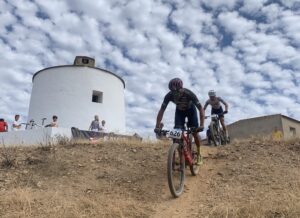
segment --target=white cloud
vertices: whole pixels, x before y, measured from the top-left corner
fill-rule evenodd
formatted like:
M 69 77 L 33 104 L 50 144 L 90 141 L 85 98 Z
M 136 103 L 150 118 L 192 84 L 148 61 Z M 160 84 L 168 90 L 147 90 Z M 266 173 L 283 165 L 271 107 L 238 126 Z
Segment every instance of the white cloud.
M 300 46 L 300 15 L 292 12 L 290 11 L 286 12 L 285 12 L 280 22 L 280 26 L 285 30 L 287 37 L 290 37 L 293 41 L 293 43 L 298 44 L 296 45 Z
M 235 5 L 238 2 L 235 0 L 229 0 L 225 1 L 221 0 L 203 0 L 204 5 L 213 9 L 224 8 L 229 9 L 233 9 Z
M 201 3 L 195 0 L 189 1 L 168 1 L 164 0 L 152 1 L 97 1 L 69 0 L 65 1 L 51 0 L 0 1 L 0 49 L 3 55 L 0 61 L 0 78 L 3 84 L 0 90 L 0 107 L 1 115 L 10 120 L 16 112 L 26 117 L 30 95 L 32 74 L 41 69 L 51 66 L 71 64 L 76 55 L 87 55 L 95 58 L 98 67 L 107 68 L 123 77 L 126 82 L 126 118 L 128 131 L 146 134 L 152 134 L 157 112 L 168 89 L 167 84 L 172 77 L 182 77 L 185 86 L 196 93 L 202 104 L 207 98 L 208 90 L 213 89 L 229 103 L 230 112 L 226 118 L 227 122 L 232 122 L 242 118 L 278 113 L 284 113 L 300 120 L 300 100 L 298 96 L 300 89 L 299 15 L 295 13 L 296 1 L 284 1 L 270 4 L 264 0 L 246 1 L 242 4 L 238 1 L 205 0 Z M 173 126 L 175 106 L 170 103 L 165 113 L 164 121 L 169 129 Z M 108 61 L 112 65 L 105 65 Z
M 246 74 L 244 78 L 244 84 L 252 88 L 269 89 L 273 86 L 272 85 L 270 81 L 266 81 L 260 73 L 256 73 L 256 72 L 254 73 L 250 73 Z
M 240 11 L 245 12 L 250 14 L 254 14 L 258 12 L 263 6 L 267 1 L 268 0 L 252 0 L 250 1 L 243 1 L 243 5 L 241 9 L 240 10 Z
M 241 37 L 251 31 L 255 30 L 256 27 L 255 22 L 251 21 L 253 20 L 248 20 L 238 15 L 239 14 L 235 11 L 236 12 L 226 12 L 222 13 L 218 16 L 218 20 L 223 27 L 224 27 L 227 32 L 241 36 Z

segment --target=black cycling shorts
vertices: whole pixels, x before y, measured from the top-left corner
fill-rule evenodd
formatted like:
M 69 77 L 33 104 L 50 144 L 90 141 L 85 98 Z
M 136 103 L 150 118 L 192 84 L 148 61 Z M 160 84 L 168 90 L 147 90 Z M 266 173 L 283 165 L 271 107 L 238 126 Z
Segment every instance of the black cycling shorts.
M 187 117 L 188 121 L 187 126 L 189 127 L 193 127 L 197 128 L 199 127 L 198 120 L 197 111 L 195 105 L 193 105 L 188 109 L 183 111 L 176 108 L 175 115 L 175 124 L 174 128 L 178 128 L 180 129 L 184 128 L 185 120 Z
M 218 109 L 216 109 L 212 108 L 211 113 L 212 114 L 219 114 L 223 113 L 223 109 L 222 106 Z M 218 116 L 221 118 L 222 118 L 225 116 L 223 115 Z

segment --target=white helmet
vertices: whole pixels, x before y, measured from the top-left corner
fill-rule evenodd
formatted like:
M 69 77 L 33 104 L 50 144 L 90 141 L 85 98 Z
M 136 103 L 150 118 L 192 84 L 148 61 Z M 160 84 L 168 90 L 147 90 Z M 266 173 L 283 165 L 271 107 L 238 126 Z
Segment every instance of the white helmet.
M 216 92 L 214 90 L 210 90 L 208 93 L 209 96 L 211 97 L 215 97 L 216 96 Z

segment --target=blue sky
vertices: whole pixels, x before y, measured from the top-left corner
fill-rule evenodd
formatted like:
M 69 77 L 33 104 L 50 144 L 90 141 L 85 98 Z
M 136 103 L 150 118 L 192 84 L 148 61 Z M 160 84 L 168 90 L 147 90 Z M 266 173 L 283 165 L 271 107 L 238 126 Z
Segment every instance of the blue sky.
M 41 69 L 52 66 L 72 64 L 76 55 L 85 55 L 95 58 L 97 66 L 114 72 L 122 77 L 126 83 L 126 123 L 128 132 L 137 132 L 147 135 L 152 134 L 157 112 L 167 91 L 168 81 L 174 77 L 183 78 L 184 86 L 195 92 L 203 105 L 207 97 L 207 92 L 211 89 L 215 89 L 218 95 L 229 103 L 229 113 L 226 117 L 228 123 L 244 118 L 279 113 L 300 119 L 300 48 L 300 3 L 295 0 L 278 0 L 274 1 L 262 0 L 243 1 L 239 0 L 205 0 L 199 1 L 165 0 L 145 1 L 129 0 L 125 1 L 113 0 L 94 1 L 72 0 L 5 0 L 0 2 L 0 49 L 2 54 L 0 61 L 0 106 L 1 116 L 10 121 L 15 113 L 20 113 L 25 120 L 28 110 L 33 74 Z M 170 104 L 165 112 L 164 121 L 168 127 L 172 127 L 175 106 Z M 210 107 L 205 113 L 210 113 Z

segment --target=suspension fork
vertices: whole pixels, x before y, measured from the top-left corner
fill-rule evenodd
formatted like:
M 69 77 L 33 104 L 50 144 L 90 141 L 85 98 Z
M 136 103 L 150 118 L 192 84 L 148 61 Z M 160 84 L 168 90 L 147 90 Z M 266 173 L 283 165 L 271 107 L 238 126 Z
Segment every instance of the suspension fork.
M 188 163 L 191 167 L 193 164 L 193 159 L 191 155 L 191 150 L 190 146 L 189 146 L 191 142 L 190 143 L 189 134 L 185 135 L 183 134 L 182 136 L 183 140 L 182 144 L 183 148 L 184 159 L 187 160 Z
M 184 161 L 185 161 L 184 152 L 183 148 L 184 144 L 183 140 L 174 139 L 173 142 L 174 143 L 180 144 L 179 145 L 178 150 L 180 164 L 179 162 L 180 167 L 183 160 Z M 173 156 L 173 170 L 177 169 L 176 168 L 175 165 L 176 153 L 174 153 Z M 180 170 L 185 170 L 180 168 L 179 170 L 182 171 Z

